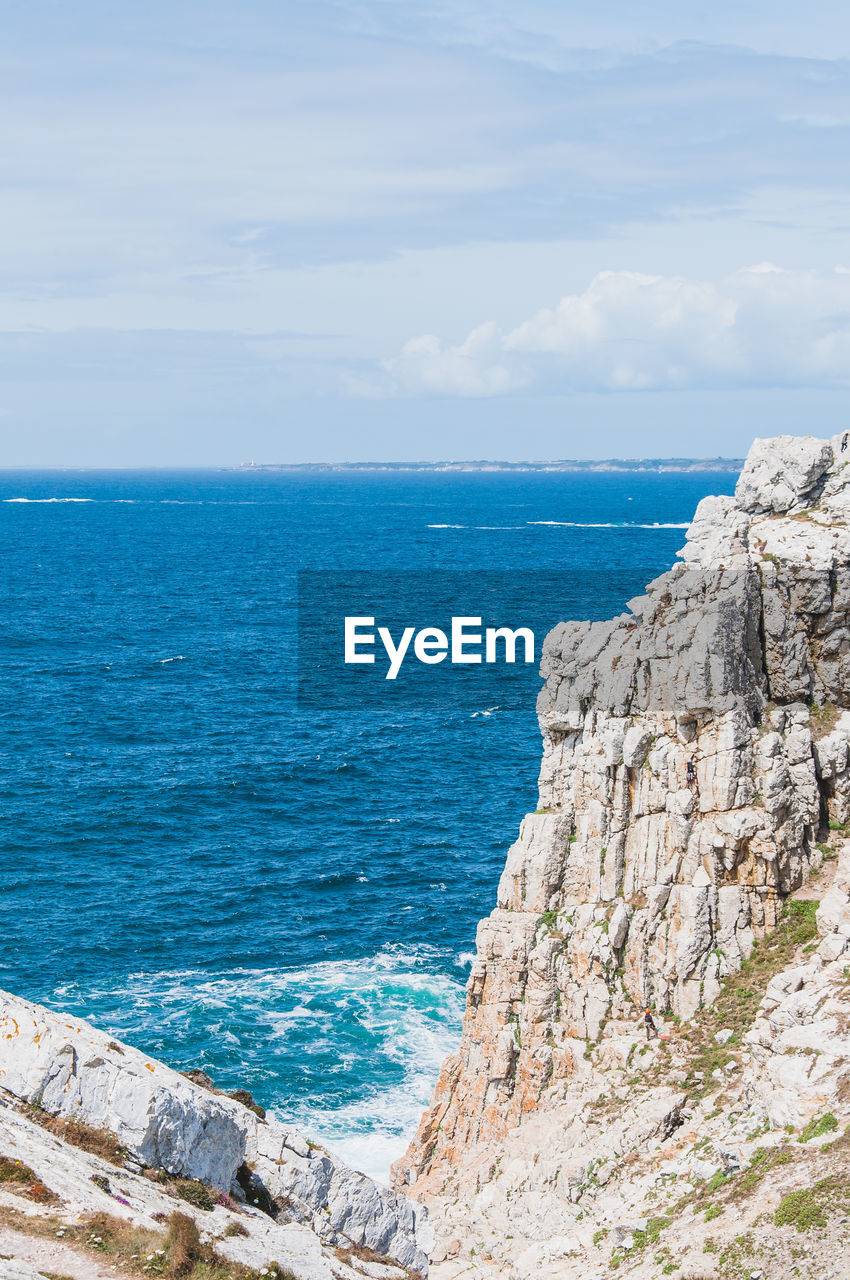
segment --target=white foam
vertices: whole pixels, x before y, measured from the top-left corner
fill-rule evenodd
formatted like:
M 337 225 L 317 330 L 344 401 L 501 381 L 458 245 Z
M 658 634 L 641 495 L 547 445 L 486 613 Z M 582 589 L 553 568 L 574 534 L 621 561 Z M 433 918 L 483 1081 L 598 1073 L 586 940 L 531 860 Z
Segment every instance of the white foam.
M 527 524 L 537 526 L 576 528 L 645 529 L 651 530 L 658 529 L 686 529 L 690 527 L 688 522 L 654 522 L 650 523 L 632 522 L 582 522 L 541 520 L 539 521 L 528 521 Z
M 25 503 L 30 504 L 53 503 L 84 503 L 93 502 L 94 500 L 89 498 L 67 497 L 33 498 L 21 497 L 3 499 L 7 503 Z
M 430 524 L 425 527 L 433 529 L 463 529 L 467 526 L 456 524 Z
M 435 947 L 389 946 L 369 957 L 324 961 L 292 969 L 237 969 L 212 973 L 196 970 L 131 974 L 118 990 L 84 991 L 70 984 L 56 990 L 57 1002 L 107 1027 L 112 1032 L 179 1064 L 174 1045 L 185 1044 L 186 1061 L 245 1082 L 285 1120 L 359 1170 L 386 1183 L 391 1162 L 403 1153 L 430 1098 L 443 1059 L 457 1047 L 465 997 L 463 983 L 448 970 L 467 960 Z M 287 1075 L 293 1052 L 316 1078 L 316 1088 L 287 1097 Z M 339 1083 L 324 1088 L 320 1082 L 328 1077 Z

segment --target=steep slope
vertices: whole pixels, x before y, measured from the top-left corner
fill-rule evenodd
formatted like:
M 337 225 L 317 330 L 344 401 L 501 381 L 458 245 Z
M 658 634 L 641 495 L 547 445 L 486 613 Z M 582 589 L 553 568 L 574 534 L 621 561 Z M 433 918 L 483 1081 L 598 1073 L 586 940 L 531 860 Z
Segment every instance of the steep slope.
M 570 1178 L 590 1090 L 634 1052 L 643 1006 L 687 1024 L 714 1001 L 782 918 L 783 904 L 822 863 L 824 834 L 850 817 L 850 638 L 847 627 L 850 606 L 850 475 L 839 442 L 784 437 L 754 442 L 733 498 L 709 498 L 699 505 L 679 563 L 611 622 L 562 624 L 546 639 L 539 713 L 544 747 L 538 812 L 525 818 L 500 882 L 497 908 L 479 927 L 460 1050 L 444 1066 L 433 1102 L 396 1174 L 399 1184 L 434 1206 L 444 1248 L 456 1200 L 465 1226 L 451 1248 L 471 1258 L 475 1223 L 485 1228 L 511 1200 L 512 1246 L 502 1250 L 502 1266 L 515 1265 L 532 1239 L 568 1234 L 577 1221 Z M 638 1124 L 641 1135 L 633 1154 L 687 1104 L 667 1040 L 648 1053 L 666 1064 L 666 1077 L 637 1108 L 619 1101 L 599 1134 L 599 1160 Z M 533 1205 L 515 1192 L 524 1179 L 534 1184 Z M 754 1045 L 752 1088 L 765 1075 Z M 807 1120 L 804 1096 L 787 1124 Z M 589 1273 L 587 1259 L 564 1276 Z
M 0 991 L 0 1206 L 17 1207 L 19 1227 L 22 1204 L 16 1192 L 15 1162 L 23 1163 L 46 1193 L 29 1197 L 28 1215 L 59 1216 L 58 1225 L 76 1222 L 81 1213 L 107 1213 L 151 1232 L 162 1232 L 161 1224 L 178 1207 L 198 1218 L 200 1228 L 226 1258 L 259 1268 L 277 1265 L 301 1280 L 348 1280 L 364 1271 L 356 1256 L 363 1255 L 367 1275 L 427 1274 L 430 1235 L 424 1210 L 345 1166 L 291 1128 L 238 1100 L 215 1092 L 206 1078 L 200 1084 L 82 1021 Z M 180 1203 L 181 1187 L 191 1207 Z

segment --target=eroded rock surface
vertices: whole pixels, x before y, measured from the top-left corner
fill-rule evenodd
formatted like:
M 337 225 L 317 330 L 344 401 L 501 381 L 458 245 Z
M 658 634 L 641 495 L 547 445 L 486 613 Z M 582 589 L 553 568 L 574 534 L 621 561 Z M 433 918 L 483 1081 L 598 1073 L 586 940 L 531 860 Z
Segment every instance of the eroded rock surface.
M 833 849 L 802 893 L 822 895 L 820 904 L 794 895 L 779 930 L 760 944 L 757 978 L 732 974 L 718 1006 L 682 1026 L 660 1018 L 661 1038 L 647 1041 L 635 1022 L 613 1022 L 578 1062 L 570 1082 L 498 1141 L 476 1144 L 442 1183 L 430 1182 L 437 1236 L 433 1280 L 528 1280 L 543 1275 L 549 1280 L 653 1280 L 662 1273 L 687 1278 L 801 1276 L 812 1280 L 845 1275 L 850 1264 L 850 979 L 850 850 L 841 837 L 837 857 Z M 740 1016 L 753 981 L 765 987 L 745 1025 Z M 731 1026 L 717 1020 L 733 1013 Z
M 398 1184 L 435 1205 L 486 1193 L 495 1162 L 514 1160 L 517 1186 L 535 1165 L 541 1190 L 564 1182 L 564 1167 L 543 1176 L 553 1144 L 564 1154 L 578 1141 L 577 1119 L 566 1116 L 584 1086 L 589 1058 L 603 1066 L 620 1055 L 623 1035 L 632 1042 L 644 1007 L 685 1021 L 716 999 L 721 985 L 779 920 L 784 902 L 820 864 L 828 827 L 850 819 L 850 527 L 850 472 L 839 441 L 783 437 L 754 442 L 733 498 L 707 498 L 698 506 L 679 564 L 653 582 L 622 616 L 602 623 L 566 622 L 555 628 L 545 643 L 538 710 L 543 742 L 539 808 L 524 819 L 499 884 L 498 906 L 479 926 L 460 1049 L 444 1065 L 432 1104 L 396 1174 Z M 549 1230 L 564 1230 L 564 1204 L 548 1200 Z M 673 1089 L 656 1103 L 671 1115 L 682 1101 Z M 837 928 L 823 946 L 836 951 L 843 933 Z M 517 1212 L 511 1236 L 523 1237 Z M 776 1083 L 765 1059 L 765 1079 Z

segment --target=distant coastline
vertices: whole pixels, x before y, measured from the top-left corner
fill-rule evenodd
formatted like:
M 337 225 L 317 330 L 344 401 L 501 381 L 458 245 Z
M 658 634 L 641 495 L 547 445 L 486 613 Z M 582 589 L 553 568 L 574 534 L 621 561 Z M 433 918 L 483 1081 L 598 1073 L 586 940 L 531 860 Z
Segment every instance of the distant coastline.
M 383 462 L 297 463 L 244 463 L 230 470 L 274 472 L 305 471 L 338 472 L 619 472 L 706 472 L 737 473 L 743 468 L 743 459 L 717 457 L 712 459 L 668 458 L 581 460 L 523 461 L 502 461 L 480 460 L 458 461 Z

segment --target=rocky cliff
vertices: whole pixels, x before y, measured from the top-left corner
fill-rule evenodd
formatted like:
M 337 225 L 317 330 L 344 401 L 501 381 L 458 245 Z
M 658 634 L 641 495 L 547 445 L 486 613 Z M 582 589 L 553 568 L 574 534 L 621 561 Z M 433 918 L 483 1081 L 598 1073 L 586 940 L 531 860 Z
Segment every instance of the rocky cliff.
M 850 632 L 850 471 L 839 440 L 782 437 L 754 442 L 732 498 L 706 498 L 697 509 L 680 562 L 610 622 L 559 624 L 546 640 L 538 711 L 543 739 L 539 809 L 525 818 L 499 884 L 497 907 L 479 927 L 460 1050 L 444 1064 L 433 1102 L 396 1174 L 398 1183 L 434 1206 L 445 1251 L 468 1260 L 476 1254 L 469 1231 L 482 1232 L 503 1212 L 498 1275 L 529 1275 L 540 1259 L 518 1267 L 530 1240 L 567 1235 L 576 1224 L 574 1153 L 593 1089 L 607 1069 L 634 1054 L 642 1009 L 648 1005 L 671 1026 L 694 1027 L 783 918 L 784 906 L 822 865 L 828 834 L 850 818 Z M 686 1096 L 662 1089 L 612 1114 L 611 1152 L 635 1122 L 646 1141 L 682 1112 Z M 784 1099 L 785 1123 L 802 1123 L 814 1103 L 802 1091 L 799 1101 Z M 747 1051 L 752 1090 L 765 1092 L 764 1074 L 756 1071 L 758 1041 Z M 823 962 L 834 962 L 844 943 L 824 942 Z M 687 1032 L 674 1032 L 683 1060 L 686 1066 Z M 577 1270 L 563 1269 L 564 1276 L 591 1274 L 586 1256 Z M 760 1123 L 775 1121 L 767 1098 Z
M 21 1187 L 41 1187 L 41 1194 L 23 1198 L 29 1215 L 44 1211 L 61 1235 L 85 1214 L 108 1214 L 154 1234 L 177 1209 L 194 1216 L 206 1242 L 222 1259 L 258 1269 L 276 1268 L 297 1280 L 359 1280 L 365 1275 L 389 1280 L 427 1273 L 431 1238 L 424 1209 L 345 1166 L 291 1128 L 249 1106 L 250 1095 L 230 1097 L 216 1092 L 205 1076 L 198 1083 L 82 1021 L 0 992 L 0 1228 L 8 1223 L 3 1211 L 17 1209 L 16 1225 L 21 1226 Z M 16 1165 L 25 1167 L 33 1180 L 15 1178 Z

